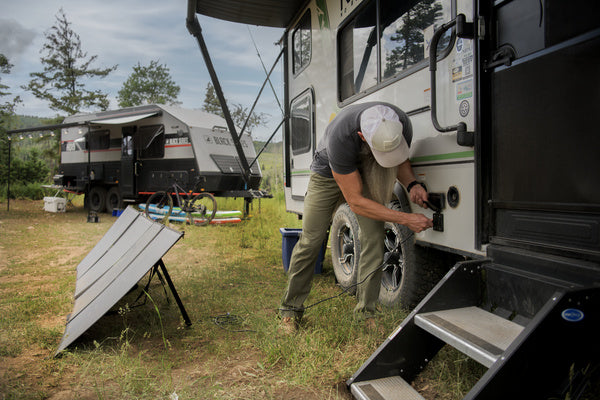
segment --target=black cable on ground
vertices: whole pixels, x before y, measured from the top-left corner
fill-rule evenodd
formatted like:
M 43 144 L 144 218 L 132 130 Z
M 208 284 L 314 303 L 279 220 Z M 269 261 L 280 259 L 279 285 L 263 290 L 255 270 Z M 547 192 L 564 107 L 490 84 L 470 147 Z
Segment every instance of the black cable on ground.
M 226 313 L 212 317 L 212 320 L 215 325 L 222 329 L 233 332 L 255 332 L 254 330 L 248 329 L 234 329 L 235 327 L 239 327 L 245 322 L 244 318 L 234 314 Z

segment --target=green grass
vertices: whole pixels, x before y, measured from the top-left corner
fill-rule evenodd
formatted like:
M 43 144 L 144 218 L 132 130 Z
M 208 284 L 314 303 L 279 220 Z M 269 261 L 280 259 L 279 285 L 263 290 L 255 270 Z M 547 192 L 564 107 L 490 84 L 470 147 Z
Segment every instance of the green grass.
M 127 295 L 65 351 L 60 358 L 51 358 L 63 335 L 66 315 L 72 311 L 76 267 L 117 219 L 102 213 L 99 223 L 88 223 L 79 197 L 66 213 L 43 212 L 43 201 L 12 200 L 10 213 L 0 202 L 0 391 L 3 399 L 39 399 L 51 397 L 93 399 L 168 399 L 174 392 L 181 399 L 350 399 L 345 382 L 400 323 L 407 314 L 401 310 L 384 309 L 380 321 L 380 332 L 370 332 L 351 318 L 355 300 L 351 295 L 342 295 L 308 310 L 300 331 L 292 337 L 278 333 L 277 309 L 286 284 L 286 275 L 282 268 L 280 227 L 301 227 L 295 215 L 286 213 L 282 193 L 277 191 L 272 198 L 254 202 L 249 219 L 238 224 L 201 227 L 174 225 L 175 229 L 185 230 L 185 234 L 164 257 L 165 264 L 193 324 L 187 328 L 171 295 L 167 296 L 158 280 L 153 279 L 146 297 L 136 303 L 139 290 Z M 414 384 L 431 399 L 461 399 L 485 370 L 456 351 L 443 350 Z M 322 275 L 315 275 L 308 304 L 339 294 L 341 290 L 336 286 L 328 250 Z M 242 199 L 218 199 L 219 209 L 243 209 Z M 216 325 L 215 318 L 230 323 Z

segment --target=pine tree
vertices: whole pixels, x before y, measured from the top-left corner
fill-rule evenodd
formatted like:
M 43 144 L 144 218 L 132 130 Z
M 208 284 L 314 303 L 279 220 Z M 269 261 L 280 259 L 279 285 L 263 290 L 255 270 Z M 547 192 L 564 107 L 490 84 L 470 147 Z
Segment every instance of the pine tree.
M 13 114 L 15 106 L 19 103 L 22 102 L 19 96 L 17 96 L 11 100 L 5 102 L 0 104 L 0 117 Z M 0 53 L 0 74 L 9 74 L 11 69 L 13 66 L 5 55 Z M 1 76 L 0 78 L 0 97 L 8 96 L 12 93 L 8 92 L 9 87 L 1 83 Z
M 177 104 L 177 97 L 180 91 L 180 87 L 174 82 L 166 65 L 159 64 L 158 60 L 152 60 L 148 66 L 143 66 L 138 62 L 137 66 L 133 66 L 133 72 L 127 79 L 118 93 L 117 99 L 120 107 L 128 107 L 146 104 L 167 104 L 172 105 Z
M 230 111 L 233 122 L 240 130 L 246 123 L 245 132 L 251 132 L 253 128 L 265 125 L 269 116 L 264 113 L 259 113 L 253 112 L 248 120 L 248 108 L 242 106 L 241 104 L 236 103 L 231 106 Z M 213 85 L 209 82 L 207 85 L 204 103 L 201 110 L 224 117 L 224 115 L 219 101 L 216 95 Z
M 89 78 L 103 78 L 116 69 L 117 65 L 107 68 L 100 69 L 90 67 L 97 59 L 96 55 L 88 57 L 87 53 L 82 50 L 80 36 L 71 29 L 71 24 L 61 8 L 56 18 L 56 23 L 45 34 L 46 41 L 41 50 L 42 55 L 41 60 L 44 67 L 44 71 L 29 74 L 33 79 L 23 89 L 30 91 L 38 98 L 49 102 L 51 109 L 72 114 L 91 108 L 107 109 L 109 105 L 108 95 L 98 90 L 91 91 L 86 89 L 83 80 Z

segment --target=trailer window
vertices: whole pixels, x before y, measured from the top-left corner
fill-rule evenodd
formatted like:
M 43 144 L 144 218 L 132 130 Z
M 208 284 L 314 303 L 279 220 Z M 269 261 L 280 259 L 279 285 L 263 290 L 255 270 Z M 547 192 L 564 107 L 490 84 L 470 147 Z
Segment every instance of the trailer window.
M 93 131 L 89 133 L 90 143 L 90 148 L 93 152 L 93 150 L 107 150 L 110 146 L 110 130 L 101 130 L 99 131 Z
M 139 148 L 139 158 L 160 158 L 164 157 L 165 137 L 163 125 L 153 125 L 151 126 L 141 126 L 139 129 L 139 140 L 135 141 Z
M 293 73 L 297 74 L 309 64 L 311 57 L 311 23 L 310 10 L 308 10 L 303 16 L 292 34 Z
M 342 29 L 340 37 L 341 67 L 341 72 L 342 88 L 345 88 L 343 97 L 345 98 L 352 94 L 360 92 L 377 84 L 377 33 L 376 2 L 372 1 Z
M 292 154 L 296 155 L 305 153 L 311 150 L 312 139 L 313 135 L 313 109 L 312 92 L 308 91 L 294 100 L 291 105 L 291 123 L 290 130 Z
M 451 0 L 414 0 L 403 2 L 395 0 L 372 0 L 359 10 L 340 30 L 338 36 L 340 101 L 344 100 L 390 79 L 402 76 L 409 71 L 426 66 L 423 62 L 428 56 L 427 43 L 433 34 L 435 28 L 452 18 Z M 450 44 L 451 35 L 449 34 L 440 41 L 438 52 L 443 52 Z

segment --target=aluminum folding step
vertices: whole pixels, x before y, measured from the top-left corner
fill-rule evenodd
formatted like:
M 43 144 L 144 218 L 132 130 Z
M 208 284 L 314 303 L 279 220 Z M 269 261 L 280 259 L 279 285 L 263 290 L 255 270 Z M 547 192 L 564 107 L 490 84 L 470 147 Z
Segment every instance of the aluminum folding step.
M 361 400 L 424 400 L 424 398 L 409 384 L 399 376 L 393 376 L 389 377 L 353 383 L 351 386 L 351 392 L 356 399 Z
M 488 368 L 496 361 L 521 332 L 524 328 L 520 325 L 491 313 L 476 307 L 466 307 L 419 314 L 415 316 L 415 324 L 430 333 L 444 341 Z

